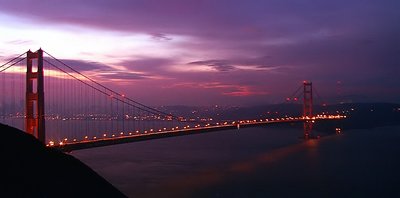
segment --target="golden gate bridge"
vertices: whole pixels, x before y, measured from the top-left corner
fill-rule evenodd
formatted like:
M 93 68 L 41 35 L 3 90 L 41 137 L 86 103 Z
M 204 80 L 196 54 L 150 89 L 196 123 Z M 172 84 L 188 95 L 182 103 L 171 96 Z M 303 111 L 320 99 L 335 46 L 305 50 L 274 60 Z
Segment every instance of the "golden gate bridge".
M 133 100 L 125 94 L 120 93 L 106 86 L 92 77 L 79 71 L 62 60 L 58 59 L 46 51 L 40 49 L 35 52 L 28 51 L 23 53 L 0 66 L 1 96 L 0 122 L 21 129 L 34 136 L 43 143 L 50 147 L 55 147 L 68 151 L 138 141 L 223 130 L 272 124 L 300 122 L 304 123 L 304 138 L 310 138 L 313 123 L 322 120 L 336 120 L 345 118 L 345 116 L 337 115 L 313 115 L 313 90 L 312 83 L 304 81 L 301 87 L 303 111 L 301 115 L 270 118 L 244 119 L 227 121 L 199 120 L 193 120 L 154 108 Z

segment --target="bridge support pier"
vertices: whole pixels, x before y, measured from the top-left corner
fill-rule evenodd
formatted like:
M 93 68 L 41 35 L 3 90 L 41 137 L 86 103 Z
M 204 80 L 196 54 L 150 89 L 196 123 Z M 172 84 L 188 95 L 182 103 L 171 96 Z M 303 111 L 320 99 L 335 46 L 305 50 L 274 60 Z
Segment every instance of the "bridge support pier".
M 312 132 L 313 122 L 311 121 L 305 121 L 303 126 L 304 130 L 304 138 L 307 139 L 312 138 Z
M 26 132 L 34 136 L 38 139 L 43 143 L 45 143 L 45 128 L 44 105 L 44 85 L 43 62 L 43 52 L 40 48 L 39 50 L 35 52 L 27 51 L 27 61 L 26 84 L 26 101 L 25 108 L 26 112 L 25 121 L 25 128 Z M 33 63 L 36 59 L 36 65 L 37 71 L 34 71 Z

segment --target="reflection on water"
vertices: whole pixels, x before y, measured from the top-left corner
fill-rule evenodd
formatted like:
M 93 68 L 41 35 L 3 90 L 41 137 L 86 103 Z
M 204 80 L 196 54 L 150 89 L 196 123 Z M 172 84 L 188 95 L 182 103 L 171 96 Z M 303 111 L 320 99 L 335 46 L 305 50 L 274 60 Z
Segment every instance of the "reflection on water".
M 281 161 L 297 153 L 302 152 L 312 153 L 319 144 L 319 140 L 312 139 L 307 141 L 284 146 L 276 149 L 266 150 L 262 153 L 257 154 L 237 161 L 233 161 L 226 164 L 220 169 L 215 169 L 211 168 L 205 171 L 176 179 L 164 185 L 162 189 L 158 191 L 152 191 L 144 196 L 154 197 L 158 197 L 167 195 L 169 197 L 194 197 L 192 196 L 203 197 L 197 195 L 197 189 L 206 190 L 211 189 L 216 186 L 233 182 L 239 178 L 252 177 L 260 173 L 264 169 L 273 168 L 274 166 L 278 166 Z M 243 181 L 233 187 L 235 188 L 252 188 L 253 183 L 250 178 L 250 181 Z M 211 193 L 211 195 L 220 196 L 217 191 L 215 195 Z M 294 169 L 296 169 L 296 163 L 293 163 Z M 248 195 L 238 196 L 241 197 L 248 197 Z M 263 193 L 254 195 L 265 195 Z M 210 193 L 206 195 L 209 197 Z M 226 197 L 233 197 L 231 195 Z
M 192 182 L 198 182 L 203 181 L 208 184 L 211 181 L 217 181 L 224 176 L 217 173 L 223 170 L 232 171 L 250 169 L 266 159 L 262 154 L 273 149 L 295 144 L 299 142 L 303 132 L 297 129 L 280 129 L 268 126 L 263 128 L 254 128 L 235 130 L 230 130 L 212 133 L 156 140 L 131 144 L 120 145 L 77 151 L 72 154 L 86 163 L 112 182 L 127 194 L 140 195 L 147 194 L 153 191 L 155 187 L 159 188 L 173 180 L 173 184 L 178 184 L 181 178 L 200 176 L 200 178 L 188 179 Z M 182 184 L 189 184 L 188 180 L 184 178 Z M 244 161 L 254 158 L 254 161 Z M 279 158 L 277 153 L 275 158 Z

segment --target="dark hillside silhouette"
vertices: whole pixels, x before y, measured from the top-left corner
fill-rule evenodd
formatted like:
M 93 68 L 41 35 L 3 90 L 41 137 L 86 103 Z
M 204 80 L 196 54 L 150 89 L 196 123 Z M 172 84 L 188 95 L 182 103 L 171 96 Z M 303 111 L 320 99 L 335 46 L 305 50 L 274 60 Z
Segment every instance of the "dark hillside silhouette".
M 91 169 L 80 161 L 73 157 L 60 151 L 46 147 L 31 135 L 14 128 L 0 124 L 0 128 L 2 139 L 0 144 L 1 166 L 1 186 L 0 197 L 127 197 Z

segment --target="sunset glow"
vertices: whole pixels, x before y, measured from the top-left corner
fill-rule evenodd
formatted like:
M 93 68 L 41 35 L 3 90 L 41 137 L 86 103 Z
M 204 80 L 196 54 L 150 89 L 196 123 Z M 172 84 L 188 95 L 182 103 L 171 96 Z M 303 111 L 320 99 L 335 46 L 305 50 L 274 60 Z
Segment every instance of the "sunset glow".
M 400 83 L 394 75 L 399 73 L 397 50 L 399 28 L 394 19 L 398 18 L 395 2 L 377 3 L 370 1 L 360 4 L 355 2 L 349 3 L 343 1 L 331 2 L 331 7 L 319 2 L 303 4 L 299 2 L 294 4 L 275 1 L 244 2 L 238 1 L 229 2 L 229 7 L 222 1 L 185 2 L 179 1 L 153 3 L 148 2 L 124 1 L 95 3 L 90 1 L 79 1 L 52 3 L 43 0 L 39 7 L 24 0 L 16 1 L 1 1 L 0 16 L 0 61 L 4 62 L 29 49 L 34 50 L 41 48 L 60 59 L 65 60 L 73 67 L 101 82 L 108 82 L 111 87 L 118 87 L 120 92 L 135 93 L 132 97 L 149 104 L 158 105 L 170 104 L 209 105 L 227 102 L 236 105 L 245 105 L 283 102 L 296 87 L 305 79 L 312 81 L 320 93 L 332 103 L 347 101 L 358 102 L 383 101 L 391 102 L 400 100 L 400 90 L 394 85 Z M 155 99 L 159 92 L 165 97 L 161 100 Z M 385 90 L 385 95 L 380 94 L 381 90 Z M 375 18 L 369 13 L 377 13 Z M 361 86 L 368 86 L 368 91 Z

